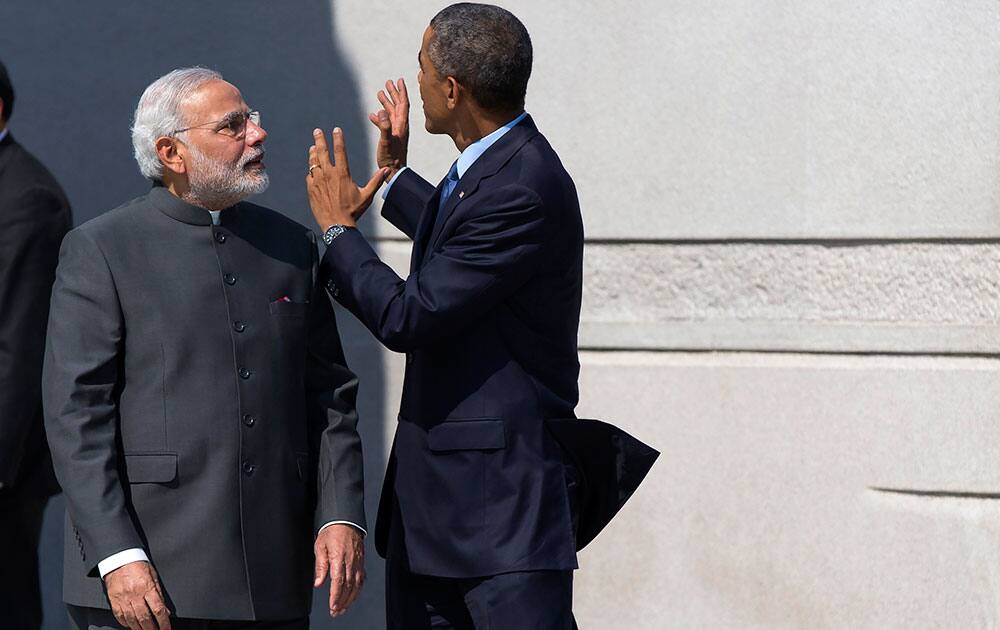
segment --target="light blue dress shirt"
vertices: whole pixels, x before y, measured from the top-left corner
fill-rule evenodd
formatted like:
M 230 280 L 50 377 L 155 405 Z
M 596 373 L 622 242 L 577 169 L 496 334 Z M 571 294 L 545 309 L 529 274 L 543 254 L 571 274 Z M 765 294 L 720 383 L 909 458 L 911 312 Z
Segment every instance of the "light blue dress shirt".
M 516 118 L 484 137 L 469 145 L 460 155 L 457 161 L 457 173 L 460 180 L 464 174 L 480 156 L 512 128 L 524 119 L 528 114 L 524 111 Z M 396 173 L 383 190 L 382 197 L 384 200 L 395 181 L 408 167 L 404 166 Z

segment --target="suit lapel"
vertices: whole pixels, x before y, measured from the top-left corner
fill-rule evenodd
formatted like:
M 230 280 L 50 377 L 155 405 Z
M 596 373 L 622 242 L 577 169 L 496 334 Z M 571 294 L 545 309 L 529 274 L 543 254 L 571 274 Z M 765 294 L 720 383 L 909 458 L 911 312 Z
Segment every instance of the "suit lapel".
M 427 242 L 435 222 L 440 197 L 445 181 L 443 178 L 427 203 L 420 217 L 414 239 L 414 244 L 411 256 L 410 273 L 412 273 L 418 269 L 425 253 Z
M 538 131 L 529 115 L 500 138 L 479 157 L 462 177 L 441 210 L 442 215 L 436 222 L 432 219 L 429 226 L 420 226 L 434 228 L 428 236 L 428 245 L 421 251 L 424 253 L 438 244 L 444 231 L 444 227 L 458 206 L 473 196 L 478 189 L 481 181 L 499 171 L 518 151 L 525 143 L 538 134 Z M 443 180 L 431 201 L 435 208 L 443 186 Z M 424 216 L 431 214 L 425 211 Z
M 15 153 L 14 148 L 16 144 L 9 130 L 8 133 L 0 143 L 0 172 L 3 172 L 9 161 L 12 154 Z

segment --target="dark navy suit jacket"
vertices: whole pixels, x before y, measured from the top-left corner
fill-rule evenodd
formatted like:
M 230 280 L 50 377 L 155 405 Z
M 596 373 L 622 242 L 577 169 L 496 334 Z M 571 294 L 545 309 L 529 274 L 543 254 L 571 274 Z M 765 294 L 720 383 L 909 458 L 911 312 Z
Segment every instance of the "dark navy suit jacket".
M 476 577 L 514 571 L 576 568 L 571 509 L 562 452 L 545 427 L 545 419 L 572 418 L 578 398 L 577 336 L 582 286 L 583 223 L 574 184 L 551 147 L 528 116 L 492 145 L 464 174 L 435 223 L 441 191 L 408 169 L 393 182 L 382 214 L 414 241 L 410 273 L 405 281 L 384 264 L 357 230 L 346 231 L 329 246 L 322 263 L 331 295 L 357 316 L 388 349 L 408 355 L 399 419 L 376 528 L 376 543 L 384 556 L 389 521 L 398 517 L 410 569 L 416 573 L 450 577 Z

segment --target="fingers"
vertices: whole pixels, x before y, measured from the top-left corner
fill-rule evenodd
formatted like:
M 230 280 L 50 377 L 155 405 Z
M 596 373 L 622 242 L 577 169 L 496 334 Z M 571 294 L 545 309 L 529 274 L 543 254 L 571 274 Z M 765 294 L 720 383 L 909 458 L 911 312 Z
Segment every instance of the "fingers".
M 400 92 L 397 87 L 392 80 L 387 80 L 385 84 L 385 89 L 394 104 L 399 104 L 400 98 Z
M 328 603 L 328 607 L 331 618 L 340 614 L 344 611 L 339 605 L 345 590 L 345 578 L 344 569 L 342 561 L 339 558 L 331 561 L 332 568 L 330 574 L 330 591 Z
M 329 561 L 326 546 L 318 541 L 314 548 L 315 561 L 314 574 L 314 588 L 320 587 L 325 579 L 329 568 Z
M 308 150 L 307 169 L 310 169 L 308 173 L 311 176 L 313 169 L 309 168 L 318 164 L 318 151 L 316 145 L 311 145 Z
M 312 196 L 320 182 L 316 177 L 322 174 L 316 172 L 323 168 L 313 168 L 318 162 L 318 151 L 316 145 L 311 145 L 308 150 L 307 161 L 307 170 L 305 178 L 307 193 Z
M 391 133 L 392 127 L 388 112 L 382 110 L 377 113 L 377 124 L 382 132 L 386 136 Z
M 321 168 L 331 168 L 333 165 L 330 160 L 330 156 L 329 151 L 324 134 L 321 129 L 314 129 L 313 133 L 315 148 L 315 155 L 310 157 L 316 157 L 315 164 L 319 164 Z
M 394 90 L 393 99 L 397 106 L 397 112 L 398 116 L 404 118 L 408 116 L 409 106 L 409 101 L 408 94 L 404 80 L 401 78 L 398 80 Z
M 365 579 L 365 573 L 363 569 L 350 568 L 348 571 L 346 582 L 351 588 L 349 593 L 342 605 L 343 610 L 348 609 L 359 597 L 363 587 Z
M 348 538 L 347 544 L 343 547 L 338 560 L 333 560 L 335 567 L 339 564 L 342 568 L 343 578 L 343 587 L 339 593 L 339 598 L 334 600 L 331 592 L 331 614 L 335 616 L 343 613 L 356 601 L 360 594 L 365 580 L 364 561 L 364 548 L 362 539 L 357 535 L 353 533 Z
M 342 565 L 341 568 L 341 573 L 336 580 L 331 582 L 331 589 L 329 607 L 331 616 L 336 617 L 345 612 L 350 607 L 360 594 L 364 578 L 352 569 Z M 333 588 L 339 584 L 339 588 Z
M 364 187 L 360 189 L 362 199 L 365 203 L 365 208 L 370 203 L 378 189 L 384 182 L 390 172 L 390 168 L 381 168 L 375 172 L 370 180 Z
M 396 128 L 399 136 L 408 136 L 408 120 L 410 104 L 405 84 L 401 77 L 396 88 L 395 100 L 396 104 L 396 109 L 393 116 L 393 122 Z
M 171 624 L 169 619 L 170 613 L 163 600 L 162 592 L 158 588 L 146 594 L 145 601 L 153 615 L 159 630 L 171 630 Z
M 392 130 L 392 126 L 389 118 L 389 114 L 383 109 L 369 114 L 367 119 L 380 130 L 381 134 L 380 141 L 388 141 L 390 135 Z
M 126 627 L 130 627 L 129 617 L 125 614 L 124 609 L 119 604 L 113 603 L 111 607 L 113 616 L 119 624 Z
M 334 566 L 340 564 L 342 573 L 342 586 L 335 597 L 331 588 L 330 611 L 332 616 L 338 616 L 344 612 L 356 601 L 360 594 L 365 580 L 363 548 L 359 542 L 357 546 L 353 551 L 345 551 L 343 559 L 339 561 L 334 561 Z
M 377 94 L 377 98 L 383 107 L 386 111 L 391 112 L 395 109 L 395 103 L 386 95 L 385 91 L 381 90 Z
M 342 128 L 335 127 L 332 134 L 333 142 L 333 154 L 335 166 L 342 169 L 349 175 L 349 165 L 343 135 Z
M 142 630 L 130 602 L 126 601 L 121 605 L 120 612 L 124 620 L 122 625 L 132 630 Z
M 404 106 L 408 105 L 408 94 L 405 83 L 403 78 L 399 78 L 395 84 L 390 80 L 386 82 L 386 90 L 394 105 L 399 106 Z
M 130 602 L 129 606 L 131 607 L 137 625 L 132 626 L 133 630 L 157 630 L 153 615 L 143 598 L 139 600 Z

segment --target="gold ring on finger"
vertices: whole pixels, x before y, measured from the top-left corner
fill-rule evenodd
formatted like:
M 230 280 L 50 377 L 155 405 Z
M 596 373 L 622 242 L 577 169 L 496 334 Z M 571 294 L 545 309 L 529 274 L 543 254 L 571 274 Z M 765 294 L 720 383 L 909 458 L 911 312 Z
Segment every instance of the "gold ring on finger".
M 309 166 L 308 173 L 311 177 L 313 169 L 320 168 L 320 164 L 314 164 Z

